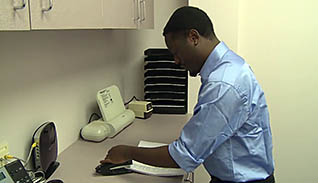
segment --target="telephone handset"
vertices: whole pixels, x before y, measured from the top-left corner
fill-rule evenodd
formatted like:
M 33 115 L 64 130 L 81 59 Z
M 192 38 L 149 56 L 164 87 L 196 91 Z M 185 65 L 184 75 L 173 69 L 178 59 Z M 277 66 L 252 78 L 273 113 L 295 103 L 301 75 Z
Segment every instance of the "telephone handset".
M 97 120 L 90 123 L 84 127 L 81 131 L 81 136 L 86 140 L 98 142 L 102 141 L 108 137 L 113 137 L 120 132 L 120 131 L 133 122 L 135 116 L 134 112 L 130 110 L 125 108 L 118 86 L 113 85 L 109 87 L 101 90 L 97 92 L 97 102 L 102 115 L 103 120 Z

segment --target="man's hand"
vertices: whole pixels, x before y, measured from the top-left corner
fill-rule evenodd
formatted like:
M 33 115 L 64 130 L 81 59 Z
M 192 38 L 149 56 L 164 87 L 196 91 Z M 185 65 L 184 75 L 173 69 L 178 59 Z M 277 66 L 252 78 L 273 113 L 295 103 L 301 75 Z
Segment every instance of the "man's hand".
M 131 146 L 123 145 L 119 145 L 111 148 L 105 158 L 105 159 L 100 161 L 100 163 L 106 163 L 121 164 L 131 160 L 135 160 L 146 164 L 155 166 L 173 168 L 177 168 L 179 167 L 174 160 L 173 160 L 168 151 L 168 146 L 165 146 L 153 148 L 146 148 Z
M 114 147 L 113 147 L 109 150 L 107 155 L 106 155 L 105 159 L 100 161 L 100 163 L 107 163 L 120 164 L 126 162 L 130 160 L 132 160 L 131 153 L 130 151 L 133 147 L 125 145 L 119 145 Z

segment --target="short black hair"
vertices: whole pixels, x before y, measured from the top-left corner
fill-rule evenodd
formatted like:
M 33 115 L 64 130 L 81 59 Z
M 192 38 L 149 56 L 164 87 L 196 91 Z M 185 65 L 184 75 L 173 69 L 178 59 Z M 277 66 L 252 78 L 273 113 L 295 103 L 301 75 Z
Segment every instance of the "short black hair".
M 182 31 L 187 31 L 191 29 L 196 29 L 202 36 L 211 39 L 214 34 L 215 36 L 212 22 L 206 13 L 202 10 L 198 8 L 189 6 L 185 6 L 176 10 L 172 15 L 168 21 L 163 31 L 164 36 L 169 33 L 181 32 Z

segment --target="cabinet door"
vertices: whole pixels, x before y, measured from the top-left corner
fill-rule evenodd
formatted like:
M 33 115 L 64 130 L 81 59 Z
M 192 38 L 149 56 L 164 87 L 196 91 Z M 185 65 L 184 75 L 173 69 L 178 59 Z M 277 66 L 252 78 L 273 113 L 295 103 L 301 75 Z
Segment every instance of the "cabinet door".
M 30 0 L 31 22 L 31 29 L 95 29 L 102 28 L 102 0 Z
M 111 28 L 134 29 L 138 28 L 145 29 L 154 29 L 154 0 L 103 0 L 103 12 L 104 28 Z
M 29 0 L 0 0 L 0 30 L 2 31 L 15 30 L 30 30 L 29 14 L 28 1 Z
M 110 28 L 131 29 L 135 29 L 137 28 L 139 19 L 138 18 L 139 14 L 138 9 L 139 11 L 139 5 L 138 0 L 102 0 L 103 2 L 103 22 L 104 28 Z
M 139 13 L 140 17 L 139 28 L 144 29 L 153 29 L 154 27 L 154 0 L 139 0 Z

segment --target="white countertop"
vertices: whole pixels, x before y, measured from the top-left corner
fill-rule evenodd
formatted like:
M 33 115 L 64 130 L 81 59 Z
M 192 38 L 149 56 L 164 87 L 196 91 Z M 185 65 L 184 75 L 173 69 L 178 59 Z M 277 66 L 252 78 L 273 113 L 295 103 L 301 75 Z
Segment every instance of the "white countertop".
M 80 139 L 70 146 L 58 156 L 58 161 L 61 164 L 51 177 L 50 179 L 62 179 L 66 183 L 126 183 L 130 182 L 142 183 L 146 182 L 175 183 L 181 183 L 184 179 L 181 177 L 160 177 L 135 173 L 112 176 L 101 176 L 95 174 L 95 167 L 99 165 L 99 161 L 103 159 L 110 148 L 113 146 L 121 144 L 126 145 L 132 145 L 137 146 L 140 140 L 164 143 L 168 144 L 179 137 L 181 130 L 191 116 L 190 114 L 182 115 L 153 114 L 150 118 L 145 120 L 141 119 L 135 119 L 133 123 L 113 138 L 107 139 L 99 143 L 85 141 Z

